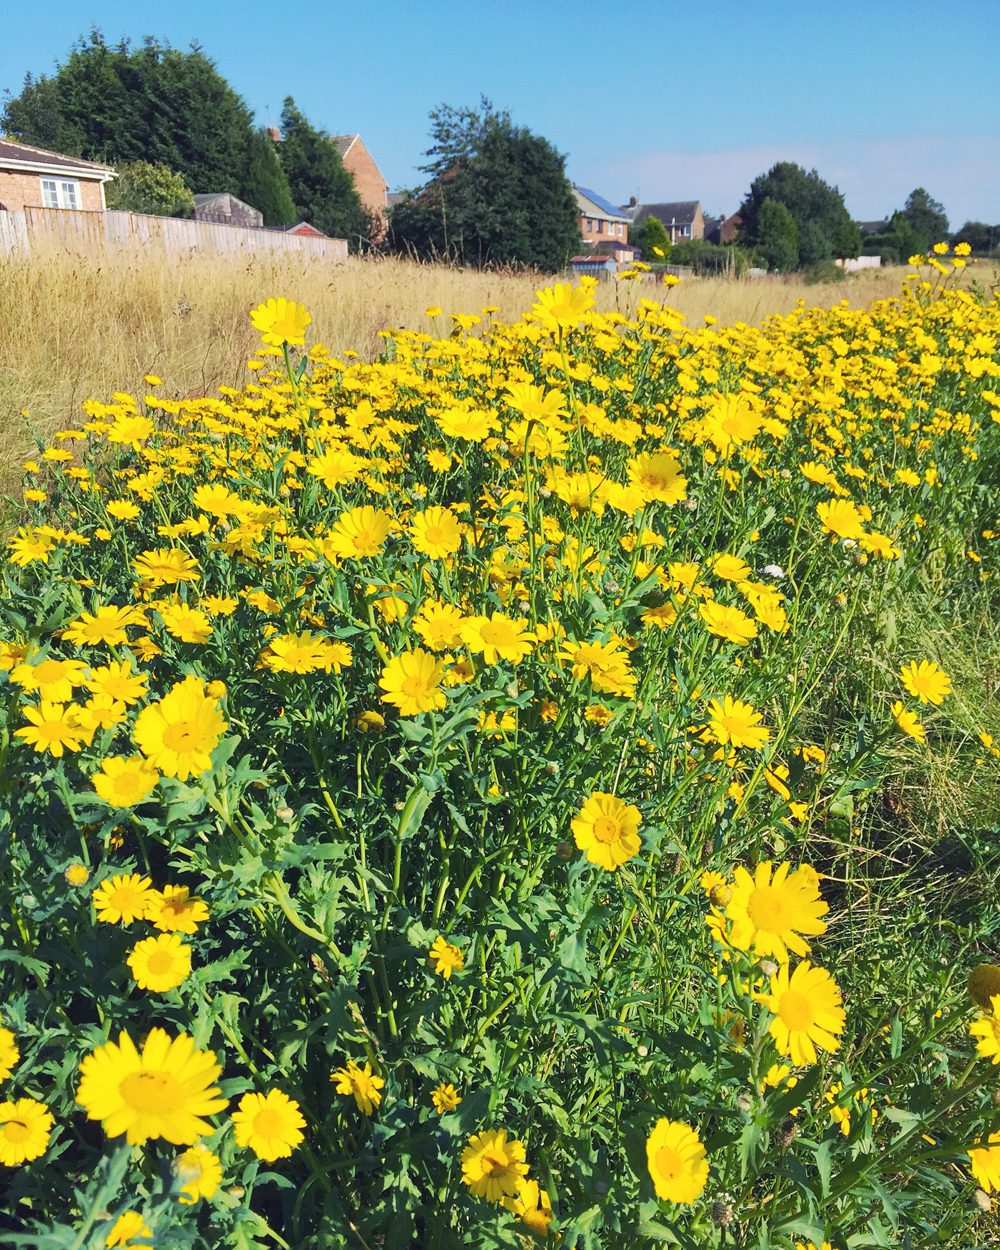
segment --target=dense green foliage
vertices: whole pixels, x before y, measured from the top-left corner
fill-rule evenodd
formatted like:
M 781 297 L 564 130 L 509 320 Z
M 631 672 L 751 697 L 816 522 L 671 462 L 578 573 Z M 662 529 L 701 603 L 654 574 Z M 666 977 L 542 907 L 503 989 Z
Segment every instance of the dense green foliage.
M 251 138 L 247 178 L 248 192 L 245 198 L 263 213 L 265 224 L 269 226 L 291 225 L 297 221 L 298 217 L 288 180 L 275 144 L 266 129 L 258 128 Z
M 980 255 L 994 255 L 1000 247 L 1000 223 L 990 224 L 983 222 L 970 220 L 964 223 L 962 227 L 952 235 L 952 243 L 968 242 L 974 253 Z
M 181 176 L 165 165 L 136 160 L 119 168 L 115 179 L 106 186 L 106 200 L 108 209 L 119 209 L 148 214 L 188 217 L 192 215 L 195 206 L 194 195 Z
M 768 269 L 780 272 L 787 272 L 796 269 L 799 259 L 799 237 L 797 224 L 789 209 L 783 203 L 767 197 L 761 205 L 756 228 L 756 250 Z
M 113 164 L 141 161 L 165 165 L 183 175 L 190 188 L 203 192 L 228 192 L 246 198 L 250 191 L 246 178 L 253 124 L 248 107 L 197 46 L 185 53 L 147 38 L 139 48 L 125 42 L 112 46 L 96 31 L 75 46 L 53 77 L 27 81 L 21 95 L 6 102 L 2 125 L 14 138 L 43 145 L 58 137 L 66 153 Z
M 562 269 L 581 244 L 577 208 L 565 170 L 565 160 L 547 140 L 512 122 L 507 111 L 499 112 L 485 99 L 479 110 L 444 105 L 431 113 L 431 145 L 427 151 L 430 182 L 397 205 L 390 215 L 389 247 L 398 252 L 474 266 L 519 265 L 554 273 Z
M 286 97 L 281 117 L 282 141 L 280 145 L 280 160 L 286 174 L 298 218 L 311 224 L 328 235 L 347 239 L 352 250 L 357 251 L 367 240 L 370 233 L 368 220 L 354 183 L 329 135 L 314 127 L 296 106 L 293 97 Z
M 949 223 L 944 207 L 940 202 L 932 198 L 926 188 L 918 187 L 913 190 L 907 198 L 902 212 L 920 242 L 920 246 L 914 251 L 925 253 L 936 243 L 947 239 L 949 234 Z
M 793 162 L 780 162 L 754 180 L 740 207 L 740 242 L 751 247 L 759 247 L 761 240 L 761 214 L 767 199 L 783 205 L 791 215 L 796 227 L 797 259 L 794 268 L 833 258 L 858 256 L 861 246 L 860 235 L 845 206 L 842 194 L 823 180 L 815 170 L 807 171 Z M 769 228 L 774 215 L 769 211 L 763 220 Z M 779 249 L 783 260 L 785 249 Z
M 629 227 L 629 242 L 640 250 L 642 260 L 650 264 L 661 264 L 669 262 L 671 258 L 671 243 L 663 223 L 653 215 L 645 218 L 641 223 Z

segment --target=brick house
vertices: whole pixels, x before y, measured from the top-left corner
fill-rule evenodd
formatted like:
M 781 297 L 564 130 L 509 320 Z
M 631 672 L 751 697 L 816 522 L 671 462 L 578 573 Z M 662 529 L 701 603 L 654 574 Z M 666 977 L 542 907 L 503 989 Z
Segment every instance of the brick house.
M 352 176 L 363 206 L 374 219 L 382 224 L 379 234 L 384 233 L 388 195 L 388 184 L 358 133 L 349 135 L 333 136 L 331 141 L 335 144 L 345 167 Z
M 627 213 L 615 207 L 591 190 L 574 184 L 573 189 L 578 209 L 581 237 L 588 246 L 593 248 L 603 244 L 615 243 L 625 246 L 628 241 L 629 219 Z
M 620 210 L 626 214 L 631 224 L 638 225 L 651 216 L 656 217 L 663 225 L 669 237 L 671 244 L 704 238 L 705 232 L 704 215 L 699 201 L 668 202 L 640 204 L 634 200 Z
M 264 223 L 262 212 L 229 193 L 204 193 L 194 195 L 195 202 L 194 219 L 198 221 L 260 229 Z
M 100 212 L 106 209 L 104 185 L 116 176 L 110 167 L 77 158 L 66 156 L 0 136 L 0 210 L 16 211 L 38 207 Z
M 716 244 L 723 244 L 734 241 L 737 237 L 742 220 L 740 213 L 734 213 L 722 218 L 718 218 L 706 216 L 704 220 L 704 237 L 706 241 Z

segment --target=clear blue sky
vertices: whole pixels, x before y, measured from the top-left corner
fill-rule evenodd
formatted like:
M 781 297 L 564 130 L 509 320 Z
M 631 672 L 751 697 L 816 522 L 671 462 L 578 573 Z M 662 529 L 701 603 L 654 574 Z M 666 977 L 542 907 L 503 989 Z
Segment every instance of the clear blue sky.
M 839 186 L 856 218 L 881 218 L 919 184 L 944 203 L 954 228 L 968 218 L 1000 222 L 1000 0 L 693 0 L 626 0 L 621 5 L 590 0 L 349 0 L 237 0 L 180 0 L 155 4 L 140 0 L 6 0 L 0 41 L 0 88 L 18 92 L 26 72 L 47 72 L 93 24 L 110 40 L 152 34 L 182 48 L 197 39 L 264 124 L 275 122 L 287 93 L 316 124 L 334 133 L 360 132 L 393 189 L 418 184 L 430 110 L 439 104 L 476 104 L 482 93 L 566 153 L 569 177 L 616 202 L 700 198 L 707 212 L 733 211 L 752 177 L 779 159 L 798 160 Z

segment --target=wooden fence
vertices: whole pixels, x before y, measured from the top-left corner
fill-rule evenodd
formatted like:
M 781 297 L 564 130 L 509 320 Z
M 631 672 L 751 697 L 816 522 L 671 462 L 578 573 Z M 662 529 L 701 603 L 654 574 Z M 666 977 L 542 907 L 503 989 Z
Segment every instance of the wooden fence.
M 294 255 L 332 262 L 346 260 L 348 250 L 346 240 L 293 235 L 283 232 L 116 211 L 94 212 L 41 208 L 27 208 L 20 211 L 0 211 L 0 254 L 27 254 L 55 249 L 87 255 L 106 250 L 139 251 L 158 250 L 175 255 L 201 251 L 246 255 L 257 254 Z

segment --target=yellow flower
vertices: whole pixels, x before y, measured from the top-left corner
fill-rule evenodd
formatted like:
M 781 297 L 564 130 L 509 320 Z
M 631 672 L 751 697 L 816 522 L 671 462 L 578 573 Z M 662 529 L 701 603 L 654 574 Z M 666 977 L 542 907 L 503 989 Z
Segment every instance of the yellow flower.
M 497 428 L 498 423 L 491 413 L 483 410 L 452 407 L 441 411 L 436 415 L 435 419 L 443 434 L 452 438 L 460 438 L 467 441 L 481 443 Z
M 331 489 L 354 481 L 362 472 L 365 462 L 359 457 L 344 448 L 331 447 L 322 450 L 310 459 L 306 465 L 306 470 L 309 474 L 318 478 L 326 486 Z
M 16 1042 L 15 1035 L 5 1027 L 0 1027 L 0 1082 L 7 1080 L 20 1058 L 20 1052 Z
M 846 1019 L 838 986 L 828 972 L 803 960 L 790 976 L 787 964 L 771 977 L 770 994 L 761 997 L 761 1002 L 775 1017 L 768 1029 L 779 1052 L 790 1059 L 795 1066 L 803 1066 L 817 1062 L 817 1048 L 834 1053 L 840 1046 L 836 1035 L 843 1032 Z
M 76 707 L 47 702 L 36 705 L 23 705 L 22 711 L 29 724 L 15 731 L 15 736 L 23 738 L 38 753 L 48 752 L 55 758 L 61 758 L 65 751 L 75 752 L 80 750 L 83 742 L 87 740 L 87 732 L 78 719 Z
M 516 1196 L 502 1199 L 503 1207 L 515 1215 L 537 1236 L 546 1236 L 553 1218 L 553 1212 L 549 1195 L 535 1180 L 523 1178 L 519 1182 Z
M 329 1076 L 339 1094 L 354 1097 L 358 1110 L 370 1117 L 383 1100 L 381 1091 L 385 1084 L 384 1079 L 373 1073 L 371 1062 L 366 1062 L 363 1068 L 353 1060 L 349 1060 L 345 1067 L 336 1070 Z
M 625 803 L 612 794 L 598 791 L 590 795 L 583 804 L 579 814 L 573 819 L 571 826 L 576 845 L 585 851 L 590 862 L 609 871 L 616 871 L 620 866 L 639 853 L 642 845 L 638 833 L 641 822 L 641 815 L 637 807 Z
M 323 541 L 323 552 L 342 558 L 369 558 L 379 554 L 387 538 L 397 526 L 392 517 L 387 513 L 369 506 L 361 506 L 342 513 Z
M 684 1123 L 661 1118 L 655 1125 L 646 1145 L 647 1165 L 658 1198 L 677 1204 L 691 1204 L 699 1197 L 707 1182 L 709 1167 L 705 1149 L 696 1130 Z
M 521 1179 L 527 1175 L 526 1151 L 523 1143 L 515 1138 L 509 1140 L 505 1129 L 485 1131 L 471 1136 L 461 1155 L 462 1179 L 473 1195 L 497 1203 L 517 1195 Z
M 970 1033 L 977 1041 L 977 1052 L 981 1057 L 990 1059 L 994 1065 L 1000 1065 L 1000 994 L 992 997 L 990 1001 L 990 1013 L 975 1021 L 970 1026 Z
M 922 703 L 931 703 L 939 706 L 951 690 L 951 680 L 947 673 L 932 661 L 923 660 L 918 663 L 914 661 L 900 669 L 900 677 L 908 692 Z
M 117 1248 L 127 1250 L 134 1246 L 151 1246 L 153 1234 L 141 1213 L 129 1210 L 119 1215 L 106 1236 L 104 1244 L 110 1250 Z
M 156 768 L 140 755 L 126 756 L 109 756 L 102 761 L 100 771 L 92 775 L 91 780 L 98 795 L 108 803 L 118 808 L 130 808 L 144 801 L 152 793 L 161 777 Z
M 262 342 L 270 346 L 280 347 L 286 343 L 291 346 L 300 346 L 304 344 L 306 329 L 313 319 L 304 306 L 284 298 L 280 297 L 269 299 L 252 310 L 250 314 L 251 325 L 261 334 Z
M 533 642 L 532 636 L 524 620 L 516 620 L 499 612 L 494 612 L 490 617 L 476 616 L 463 621 L 460 628 L 462 640 L 471 652 L 482 654 L 484 663 L 492 665 L 503 659 L 515 665 L 531 653 Z
M 211 768 L 211 754 L 228 726 L 218 710 L 218 701 L 208 696 L 202 679 L 190 675 L 176 685 L 159 701 L 143 709 L 136 721 L 133 734 L 136 743 L 152 764 L 166 776 L 183 781 L 202 774 Z
M 572 677 L 581 680 L 589 676 L 593 690 L 598 693 L 617 695 L 628 698 L 634 697 L 637 681 L 629 666 L 628 654 L 617 639 L 607 642 L 563 643 L 558 658 L 570 660 Z
M 174 1173 L 181 1185 L 178 1201 L 185 1205 L 191 1205 L 203 1198 L 212 1198 L 222 1181 L 222 1170 L 220 1161 L 216 1155 L 201 1143 L 196 1143 L 176 1157 L 171 1165 Z
M 156 894 L 148 877 L 135 874 L 117 875 L 104 881 L 93 891 L 92 899 L 99 922 L 130 924 L 136 920 L 147 918 L 151 904 L 155 902 Z
M 822 526 L 825 530 L 843 539 L 859 539 L 864 535 L 863 518 L 857 506 L 848 500 L 838 499 L 830 501 L 824 501 L 816 504 L 816 511 Z
M 76 1102 L 85 1109 L 89 1119 L 101 1121 L 109 1138 L 124 1135 L 130 1146 L 161 1138 L 175 1145 L 191 1145 L 214 1129 L 204 1117 L 225 1109 L 228 1102 L 214 1083 L 222 1070 L 213 1053 L 196 1049 L 192 1038 L 183 1032 L 172 1039 L 162 1028 L 153 1028 L 140 1052 L 126 1032 L 120 1032 L 118 1043 L 108 1042 L 82 1060 Z
M 129 625 L 140 623 L 142 618 L 137 616 L 133 608 L 109 606 L 101 606 L 93 613 L 84 612 L 63 629 L 63 637 L 68 641 L 76 644 L 89 646 L 103 644 L 112 646 L 127 643 L 128 638 L 126 630 Z
M 188 934 L 195 934 L 199 923 L 208 919 L 209 913 L 207 905 L 199 898 L 191 896 L 189 887 L 168 884 L 160 892 L 154 892 L 148 907 L 146 918 L 151 921 L 156 928 L 164 932 L 178 932 Z
M 140 578 L 144 586 L 152 588 L 197 580 L 199 576 L 197 561 L 179 548 L 162 548 L 151 551 L 146 551 L 133 562 L 133 568 Z
M 708 707 L 709 719 L 704 732 L 705 739 L 725 746 L 759 748 L 770 739 L 770 731 L 762 722 L 762 716 L 750 704 L 734 699 L 727 695 L 721 704 L 716 700 L 711 700 Z
M 897 700 L 893 702 L 891 710 L 897 726 L 901 731 L 921 743 L 926 743 L 926 731 L 916 714 L 906 708 L 902 702 Z
M 532 315 L 547 328 L 562 332 L 577 326 L 589 310 L 594 307 L 595 302 L 588 285 L 583 283 L 574 288 L 571 284 L 556 283 L 553 287 L 549 287 L 536 291 L 536 301 L 531 310 Z
M 268 1162 L 290 1156 L 293 1150 L 303 1141 L 305 1122 L 298 1103 L 278 1089 L 272 1089 L 265 1095 L 250 1092 L 241 1098 L 238 1109 L 232 1116 L 237 1146 L 250 1148 L 258 1157 Z
M 0 1164 L 6 1167 L 15 1167 L 41 1156 L 47 1148 L 54 1121 L 52 1116 L 45 1105 L 32 1098 L 22 1098 L 12 1101 L 0 1102 Z
M 754 410 L 747 396 L 741 393 L 732 393 L 719 397 L 702 421 L 702 436 L 710 442 L 724 455 L 728 455 L 733 448 L 754 439 L 764 425 L 764 418 Z
M 176 933 L 163 933 L 139 942 L 130 953 L 127 962 L 139 989 L 160 993 L 166 992 L 179 986 L 191 972 L 191 948 L 183 942 Z
M 732 896 L 726 908 L 726 916 L 731 926 L 728 940 L 738 949 L 752 952 L 758 956 L 770 956 L 782 962 L 787 962 L 789 950 L 800 956 L 809 953 L 810 947 L 801 935 L 819 935 L 826 931 L 827 925 L 821 918 L 830 908 L 820 899 L 817 874 L 805 866 L 794 872 L 788 863 L 780 864 L 772 875 L 772 863 L 766 861 L 757 865 L 753 877 L 743 866 L 735 869 Z
M 447 942 L 443 935 L 438 935 L 429 951 L 429 958 L 434 966 L 434 971 L 447 980 L 451 977 L 452 973 L 463 969 L 465 960 L 463 952 L 456 946 Z
M 208 641 L 213 631 L 210 619 L 206 613 L 183 602 L 178 602 L 159 607 L 160 616 L 166 630 L 174 637 L 184 642 L 194 644 L 202 644 Z
M 431 654 L 415 648 L 390 659 L 382 671 L 379 683 L 383 692 L 381 701 L 396 706 L 402 716 L 413 716 L 425 712 L 439 710 L 446 706 L 446 697 L 440 686 L 444 673 L 444 665 Z
M 709 633 L 741 646 L 746 645 L 758 635 L 758 628 L 755 622 L 739 609 L 723 605 L 712 600 L 702 604 L 699 609 L 699 614 Z
M 1000 1131 L 990 1135 L 986 1142 L 980 1143 L 968 1151 L 973 1176 L 982 1189 L 988 1194 L 1000 1190 Z
M 10 681 L 19 686 L 27 693 L 36 694 L 45 703 L 66 703 L 72 700 L 74 688 L 85 684 L 87 671 L 85 663 L 75 660 L 59 660 L 47 658 L 37 663 L 19 663 L 10 671 Z
M 647 501 L 657 501 L 669 504 L 678 503 L 686 497 L 687 480 L 681 473 L 679 461 L 675 452 L 660 452 L 653 454 L 642 454 L 629 462 L 629 476 L 633 485 L 640 490 Z
M 415 516 L 409 531 L 412 544 L 416 550 L 432 559 L 443 559 L 460 550 L 462 538 L 459 524 L 455 516 L 449 509 L 433 506 Z
M 116 701 L 130 706 L 136 703 L 146 695 L 149 678 L 146 673 L 134 673 L 128 661 L 112 662 L 106 666 L 92 669 L 85 683 L 87 690 L 96 695 L 106 695 Z
M 441 1082 L 431 1093 L 431 1100 L 438 1114 L 443 1115 L 455 1110 L 462 1100 L 454 1084 Z
M 461 625 L 465 619 L 459 609 L 449 604 L 430 600 L 423 604 L 413 621 L 413 627 L 429 650 L 440 652 L 450 650 L 459 645 L 461 638 Z

